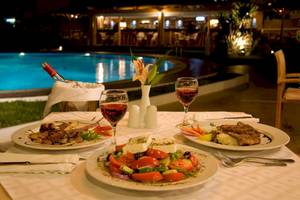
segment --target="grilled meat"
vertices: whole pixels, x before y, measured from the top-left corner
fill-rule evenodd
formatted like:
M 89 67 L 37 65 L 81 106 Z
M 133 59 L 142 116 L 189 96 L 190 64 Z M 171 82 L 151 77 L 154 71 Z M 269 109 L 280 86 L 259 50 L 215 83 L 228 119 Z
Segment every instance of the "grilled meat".
M 33 133 L 29 135 L 29 137 L 32 141 L 43 144 L 48 144 L 52 145 L 57 144 L 65 144 L 74 142 L 79 143 L 83 141 L 83 140 L 80 135 L 80 132 L 85 131 L 86 131 L 90 128 L 94 127 L 98 124 L 97 123 L 85 125 L 83 126 L 77 127 L 77 124 L 72 124 L 72 122 L 56 122 L 52 123 L 45 123 L 41 124 L 39 131 L 39 133 Z
M 261 140 L 260 138 L 260 134 L 262 134 L 251 126 L 247 124 L 241 123 L 243 122 L 238 122 L 237 125 L 222 125 L 218 127 L 219 130 L 237 139 L 239 144 L 239 145 L 243 146 L 250 145 L 259 144 Z

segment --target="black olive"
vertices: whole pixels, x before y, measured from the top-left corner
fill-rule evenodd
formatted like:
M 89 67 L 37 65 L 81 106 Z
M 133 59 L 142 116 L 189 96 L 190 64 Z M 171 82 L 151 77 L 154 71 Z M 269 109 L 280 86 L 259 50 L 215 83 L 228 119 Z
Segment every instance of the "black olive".
M 183 154 L 184 158 L 189 159 L 190 159 L 191 155 L 191 152 L 187 151 Z
M 134 156 L 135 160 L 139 159 L 141 157 L 145 156 L 146 152 L 147 151 L 143 152 L 135 153 Z
M 109 153 L 106 158 L 106 161 L 109 161 L 109 156 L 110 158 L 111 153 Z

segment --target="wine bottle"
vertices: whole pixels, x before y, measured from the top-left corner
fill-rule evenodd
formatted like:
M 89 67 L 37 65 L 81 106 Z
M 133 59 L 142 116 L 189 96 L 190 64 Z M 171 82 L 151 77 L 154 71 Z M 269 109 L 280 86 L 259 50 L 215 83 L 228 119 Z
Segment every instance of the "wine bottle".
M 65 82 L 65 81 L 64 77 L 57 72 L 49 63 L 45 62 L 43 64 L 42 62 L 43 69 L 55 80 Z

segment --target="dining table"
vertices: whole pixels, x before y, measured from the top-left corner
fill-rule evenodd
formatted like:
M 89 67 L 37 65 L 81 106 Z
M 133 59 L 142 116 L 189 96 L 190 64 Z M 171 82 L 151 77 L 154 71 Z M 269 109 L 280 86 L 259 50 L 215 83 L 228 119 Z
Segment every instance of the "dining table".
M 78 154 L 82 159 L 70 173 L 0 173 L 0 200 L 6 200 L 8 199 L 19 200 L 39 199 L 64 200 L 70 199 L 75 200 L 93 200 L 97 199 L 124 200 L 135 200 L 139 199 L 150 200 L 187 200 L 205 199 L 210 200 L 258 200 L 276 199 L 285 200 L 300 199 L 300 160 L 298 156 L 283 144 L 274 148 L 263 150 L 240 151 L 236 150 L 221 149 L 197 143 L 187 139 L 176 125 L 182 121 L 184 114 L 183 112 L 171 112 L 157 111 L 157 126 L 151 129 L 145 128 L 132 128 L 128 127 L 128 112 L 124 117 L 117 125 L 117 144 L 122 144 L 127 142 L 130 138 L 138 136 L 142 134 L 149 134 L 166 137 L 172 137 L 178 143 L 190 146 L 213 155 L 218 152 L 233 156 L 242 156 L 251 155 L 278 158 L 290 158 L 296 161 L 293 163 L 288 163 L 287 166 L 267 166 L 251 163 L 246 163 L 238 165 L 234 167 L 224 167 L 219 160 L 215 158 L 218 163 L 218 171 L 204 183 L 190 188 L 180 189 L 180 185 L 177 190 L 165 191 L 137 191 L 132 188 L 125 189 L 117 186 L 113 186 L 93 179 L 86 174 L 86 160 L 96 152 L 104 148 L 107 148 L 110 143 L 110 139 L 96 146 L 78 149 L 60 150 L 56 150 L 34 149 L 19 145 L 12 141 L 12 136 L 19 130 L 25 127 L 39 125 L 42 121 L 36 121 L 28 123 L 0 129 L 0 151 L 19 154 Z M 195 120 L 231 120 L 255 123 L 259 123 L 259 119 L 254 117 L 250 114 L 238 112 L 220 111 L 214 112 L 189 112 L 188 115 Z M 92 119 L 94 115 L 101 116 L 101 112 L 68 112 L 64 113 L 51 113 L 47 120 L 56 119 L 71 119 L 75 116 L 86 119 Z

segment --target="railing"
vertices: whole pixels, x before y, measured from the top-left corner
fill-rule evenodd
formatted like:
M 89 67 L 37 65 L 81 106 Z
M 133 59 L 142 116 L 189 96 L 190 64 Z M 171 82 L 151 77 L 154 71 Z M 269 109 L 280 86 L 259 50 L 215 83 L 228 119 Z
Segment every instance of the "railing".
M 97 34 L 97 46 L 109 46 L 114 45 L 114 46 L 118 45 L 123 46 L 154 46 L 177 47 L 195 47 L 204 48 L 205 46 L 207 32 L 202 32 L 186 33 L 182 31 L 166 30 L 163 36 L 162 42 L 159 42 L 158 34 L 156 30 L 122 30 L 120 36 L 119 32 L 115 32 L 102 30 L 99 30 Z

